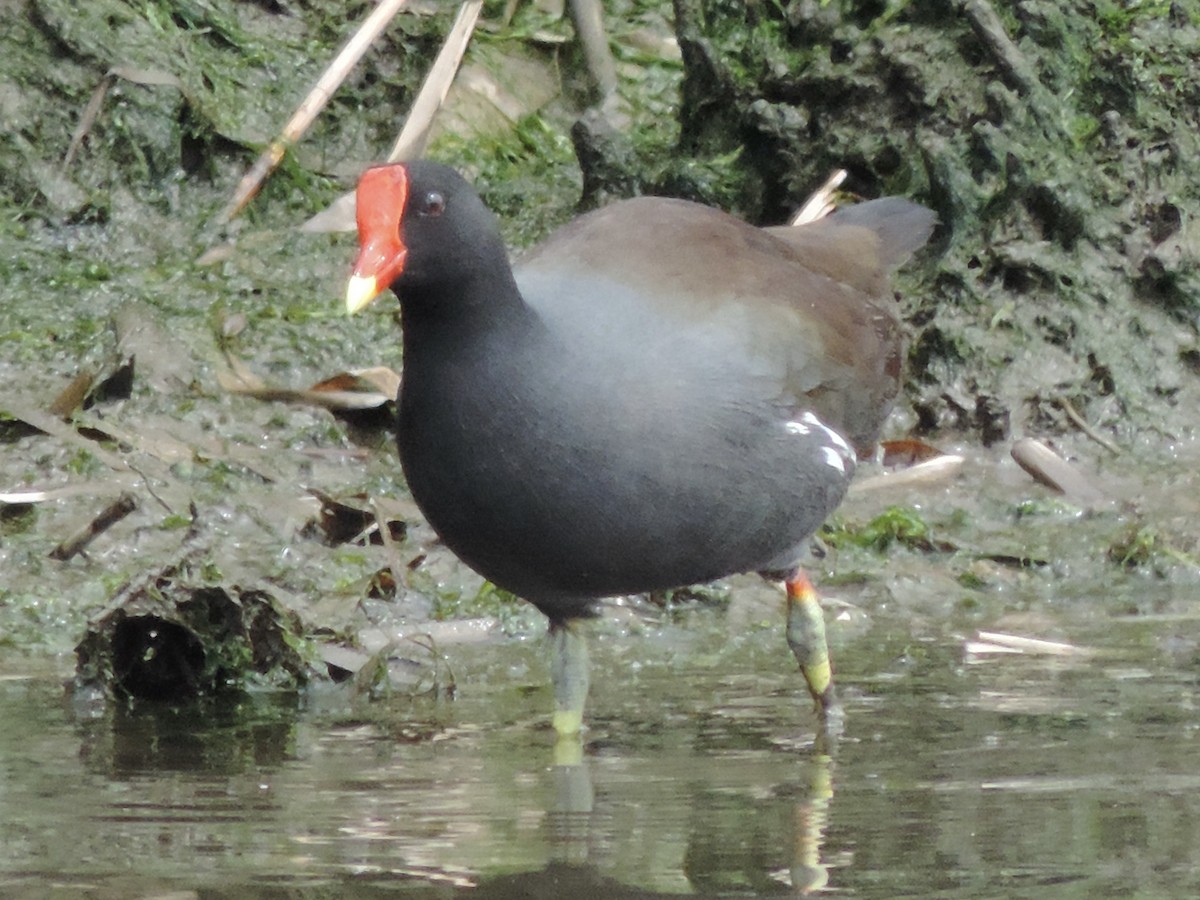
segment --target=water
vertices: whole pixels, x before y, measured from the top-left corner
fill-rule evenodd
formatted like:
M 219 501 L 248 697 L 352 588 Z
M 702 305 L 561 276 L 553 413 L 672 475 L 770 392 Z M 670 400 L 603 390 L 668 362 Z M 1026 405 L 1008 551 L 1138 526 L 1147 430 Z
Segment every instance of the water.
M 150 706 L 85 716 L 46 679 L 14 678 L 0 682 L 0 896 L 22 898 L 139 896 L 338 897 L 398 893 L 418 897 L 645 897 L 679 893 L 727 897 L 780 896 L 817 888 L 860 896 L 1030 897 L 1195 896 L 1200 891 L 1200 741 L 1195 659 L 1160 650 L 1192 626 L 1180 617 L 1107 618 L 1067 614 L 1062 623 L 1090 653 L 1064 656 L 976 654 L 947 634 L 916 651 L 900 622 L 880 613 L 840 648 L 849 731 L 830 757 L 812 747 L 812 717 L 779 635 L 756 629 L 730 636 L 727 614 L 706 611 L 632 635 L 598 626 L 591 726 L 581 763 L 561 765 L 544 722 L 549 702 L 537 642 L 502 641 L 447 651 L 458 674 L 457 699 L 425 697 L 359 705 L 339 688 L 323 688 L 305 697 L 263 695 L 184 711 Z

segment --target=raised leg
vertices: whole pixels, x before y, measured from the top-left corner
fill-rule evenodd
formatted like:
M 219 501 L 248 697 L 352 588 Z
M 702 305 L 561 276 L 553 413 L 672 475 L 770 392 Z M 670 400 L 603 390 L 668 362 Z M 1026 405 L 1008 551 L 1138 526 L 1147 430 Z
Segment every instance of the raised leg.
M 555 703 L 553 726 L 560 737 L 576 735 L 582 730 L 583 712 L 589 687 L 589 662 L 586 640 L 582 633 L 580 620 L 551 621 L 549 635 L 552 649 L 551 676 L 554 689 Z
M 835 735 L 841 732 L 843 715 L 834 687 L 825 630 L 823 612 L 815 590 L 804 571 L 798 568 L 785 582 L 787 594 L 787 641 L 798 662 L 824 728 Z

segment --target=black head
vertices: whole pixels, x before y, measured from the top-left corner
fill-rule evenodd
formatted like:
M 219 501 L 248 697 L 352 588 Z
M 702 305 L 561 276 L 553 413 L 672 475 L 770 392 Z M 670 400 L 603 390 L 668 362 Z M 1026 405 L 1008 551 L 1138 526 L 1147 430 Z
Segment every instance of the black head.
M 360 250 L 347 291 L 347 310 L 352 313 L 365 307 L 386 288 L 393 287 L 401 295 L 452 292 L 465 281 L 488 275 L 499 261 L 506 269 L 507 259 L 495 219 L 472 188 L 455 170 L 428 160 L 372 167 L 361 176 L 356 194 Z

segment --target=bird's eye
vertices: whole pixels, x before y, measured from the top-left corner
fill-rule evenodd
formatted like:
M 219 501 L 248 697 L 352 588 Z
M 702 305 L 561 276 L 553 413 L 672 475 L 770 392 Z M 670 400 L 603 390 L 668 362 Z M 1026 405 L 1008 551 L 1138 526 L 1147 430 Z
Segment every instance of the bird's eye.
M 445 198 L 440 192 L 434 191 L 429 191 L 422 198 L 418 208 L 418 214 L 422 216 L 431 217 L 435 217 L 439 216 L 444 212 L 446 204 Z

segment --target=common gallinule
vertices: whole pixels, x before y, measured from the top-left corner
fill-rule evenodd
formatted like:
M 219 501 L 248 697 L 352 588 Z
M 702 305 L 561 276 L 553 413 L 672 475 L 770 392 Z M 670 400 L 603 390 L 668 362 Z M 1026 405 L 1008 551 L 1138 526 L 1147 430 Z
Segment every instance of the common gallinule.
M 345 301 L 353 314 L 390 285 L 402 301 L 403 380 L 399 398 L 399 454 L 411 494 L 445 544 L 482 576 L 536 605 L 550 620 L 554 646 L 555 726 L 561 735 L 579 731 L 587 688 L 587 648 L 574 625 L 600 597 L 685 586 L 751 570 L 787 582 L 787 637 L 824 721 L 837 711 L 821 608 L 799 562 L 811 535 L 843 498 L 859 455 L 871 449 L 899 387 L 901 335 L 888 275 L 926 242 L 935 221 L 932 212 L 898 197 L 861 203 L 804 226 L 757 228 L 701 204 L 662 198 L 629 199 L 579 217 L 511 266 L 495 220 L 468 182 L 448 167 L 424 161 L 371 168 L 356 189 L 360 249 Z

